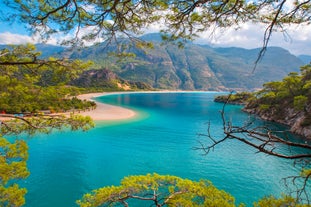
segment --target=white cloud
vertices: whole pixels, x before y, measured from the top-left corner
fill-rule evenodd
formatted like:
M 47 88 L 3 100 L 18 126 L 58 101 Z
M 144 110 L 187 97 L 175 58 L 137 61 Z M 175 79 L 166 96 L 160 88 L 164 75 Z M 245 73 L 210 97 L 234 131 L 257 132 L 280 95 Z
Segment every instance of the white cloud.
M 5 33 L 0 33 L 0 44 L 20 44 L 31 43 L 35 43 L 36 41 L 32 38 L 29 36 L 25 35 L 15 34 L 8 32 L 3 32 Z
M 33 43 L 31 44 L 41 43 L 43 42 L 38 35 L 31 36 L 18 34 L 9 32 L 2 32 L 4 33 L 0 33 L 0 44 L 20 44 Z M 44 43 L 54 45 L 60 45 L 62 41 L 71 39 L 75 36 L 72 34 L 55 34 L 57 35 L 52 35 L 48 40 L 44 41 Z M 87 34 L 88 30 L 86 29 L 80 31 L 79 36 L 84 35 L 82 34 Z M 97 39 L 94 41 L 101 41 L 101 39 Z M 90 45 L 93 43 L 86 43 L 86 45 Z M 89 30 L 92 29 L 91 27 Z
M 262 47 L 264 38 L 265 26 L 261 24 L 256 24 L 246 23 L 237 30 L 234 28 L 229 28 L 221 31 L 219 30 L 213 31 L 212 36 L 210 32 L 204 32 L 196 42 L 203 44 L 209 44 L 215 47 L 238 47 L 249 48 L 247 49 Z M 304 25 L 294 26 L 292 25 L 286 29 L 286 33 L 277 32 L 273 33 L 269 42 L 268 46 L 277 46 L 282 47 L 288 50 L 292 53 L 296 55 L 304 54 L 311 55 L 311 25 Z
M 262 47 L 263 41 L 263 37 L 265 29 L 265 25 L 246 23 L 241 25 L 239 29 L 233 28 L 219 29 L 203 32 L 195 42 L 202 44 L 208 44 L 214 47 L 241 47 L 249 49 Z M 286 33 L 273 33 L 268 46 L 277 46 L 282 47 L 288 50 L 293 54 L 298 55 L 302 54 L 311 55 L 311 25 L 292 25 L 286 29 Z M 8 32 L 0 33 L 0 44 L 15 44 L 36 43 L 40 42 L 38 38 L 25 35 L 16 34 Z M 72 38 L 73 34 L 60 34 L 54 36 L 45 43 L 56 45 L 65 39 Z M 152 24 L 147 30 L 143 31 L 147 33 L 157 32 L 164 28 L 162 24 Z M 80 36 L 87 33 L 94 28 L 80 30 Z M 101 38 L 97 38 L 96 42 L 105 41 Z M 85 44 L 88 45 L 93 44 L 90 42 Z
M 34 44 L 42 42 L 38 36 L 31 36 L 19 34 L 8 32 L 2 32 L 4 33 L 0 33 L 0 44 L 23 44 L 30 43 Z M 58 39 L 60 38 L 54 37 L 50 39 L 45 43 L 56 45 L 58 44 Z

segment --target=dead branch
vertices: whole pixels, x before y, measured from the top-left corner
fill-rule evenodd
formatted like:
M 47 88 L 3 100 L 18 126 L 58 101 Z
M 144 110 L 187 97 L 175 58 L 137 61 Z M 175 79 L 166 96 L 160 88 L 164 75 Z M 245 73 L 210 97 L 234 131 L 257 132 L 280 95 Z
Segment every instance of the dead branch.
M 257 153 L 261 153 L 285 159 L 293 160 L 295 165 L 299 164 L 300 167 L 305 168 L 310 168 L 311 158 L 311 146 L 307 143 L 291 141 L 285 134 L 285 132 L 280 134 L 280 131 L 275 131 L 266 126 L 254 126 L 252 121 L 240 126 L 234 126 L 231 122 L 226 120 L 225 111 L 226 107 L 232 94 L 231 92 L 225 102 L 220 113 L 222 121 L 222 125 L 224 136 L 219 138 L 212 135 L 210 129 L 210 122 L 208 125 L 207 134 L 199 134 L 199 136 L 203 136 L 207 138 L 208 142 L 206 143 L 199 141 L 200 146 L 193 149 L 199 150 L 203 150 L 206 155 L 220 144 L 225 143 L 229 139 L 238 141 L 257 150 Z M 311 202 L 310 197 L 310 184 L 311 172 L 306 175 L 291 176 L 283 179 L 286 186 L 290 186 L 289 183 L 296 188 L 290 192 L 295 194 L 297 199 L 309 203 Z M 285 147 L 289 148 L 286 153 L 280 150 L 278 150 Z

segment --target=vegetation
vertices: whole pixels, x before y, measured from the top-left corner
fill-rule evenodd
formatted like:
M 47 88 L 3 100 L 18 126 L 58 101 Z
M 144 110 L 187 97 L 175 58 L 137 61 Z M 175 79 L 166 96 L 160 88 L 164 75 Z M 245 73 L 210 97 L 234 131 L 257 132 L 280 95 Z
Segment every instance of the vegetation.
M 131 81 L 127 81 L 120 78 L 114 73 L 110 70 L 101 68 L 102 69 L 94 69 L 85 71 L 77 78 L 70 82 L 70 85 L 86 88 L 89 90 L 100 91 L 122 91 L 143 90 L 152 90 L 153 88 L 149 85 L 139 81 L 137 82 Z
M 291 116 L 290 115 L 289 111 L 292 110 L 294 115 L 290 118 L 299 118 L 303 116 L 303 119 L 301 123 L 304 126 L 310 126 L 311 122 L 309 123 L 310 116 L 311 98 L 311 65 L 309 64 L 301 67 L 301 73 L 292 72 L 281 81 L 275 81 L 266 83 L 263 85 L 263 89 L 253 93 L 245 92 L 221 96 L 216 97 L 214 101 L 223 102 L 233 103 L 240 104 L 244 104 L 245 106 L 244 110 L 255 113 L 261 115 L 268 115 L 269 120 L 274 120 L 276 121 L 289 119 L 285 117 Z M 288 125 L 292 125 L 289 122 Z
M 90 193 L 84 195 L 82 199 L 77 202 L 80 207 L 118 206 L 122 206 L 126 207 L 133 206 L 154 206 L 158 207 L 167 206 L 176 207 L 174 206 L 187 207 L 205 207 L 209 206 L 222 207 L 246 206 L 243 204 L 236 205 L 233 197 L 227 193 L 214 187 L 211 182 L 204 180 L 198 181 L 198 182 L 169 175 L 147 174 L 148 175 L 130 176 L 123 178 L 120 186 L 112 186 L 100 188 L 95 190 Z M 281 207 L 286 206 L 291 207 L 310 207 L 311 205 L 305 204 L 299 204 L 294 198 L 287 196 L 277 199 L 272 196 L 263 198 L 259 201 L 254 203 L 254 207 Z
M 239 91 L 248 90 L 256 90 L 262 87 L 263 84 L 274 80 L 280 80 L 290 72 L 294 71 L 299 72 L 299 67 L 304 64 L 301 60 L 282 48 L 272 47 L 268 48 L 264 58 L 257 65 L 257 70 L 251 73 L 260 49 L 226 48 L 213 48 L 206 45 L 201 45 L 190 43 L 186 43 L 182 49 L 170 43 L 163 44 L 159 33 L 140 35 L 140 39 L 154 43 L 154 48 L 143 52 L 136 47 L 126 50 L 136 56 L 119 59 L 109 54 L 117 49 L 119 45 L 111 43 L 108 47 L 103 43 L 88 47 L 80 48 L 71 52 L 65 51 L 54 55 L 68 55 L 73 59 L 90 60 L 94 62 L 93 68 L 102 72 L 103 68 L 108 69 L 124 80 L 138 82 L 143 82 L 155 88 L 177 90 L 212 90 L 216 91 L 233 90 Z M 106 86 L 101 82 L 95 81 L 90 83 Z M 55 46 L 49 46 L 52 52 Z
M 303 118 L 301 125 L 307 127 L 311 125 L 309 122 L 309 118 L 311 111 L 311 65 L 307 65 L 302 67 L 301 68 L 301 73 L 291 73 L 281 81 L 276 81 L 267 83 L 263 85 L 263 89 L 255 93 L 253 98 L 249 100 L 249 102 L 245 108 L 247 110 L 256 111 L 257 114 L 269 114 L 270 120 L 283 120 L 290 119 L 286 117 L 292 116 L 293 119 L 301 117 Z M 290 108 L 293 112 L 291 114 L 289 111 Z M 289 123 L 290 126 L 293 123 Z
M 24 197 L 27 191 L 25 188 L 21 188 L 15 181 L 21 179 L 25 179 L 29 174 L 27 167 L 26 162 L 28 158 L 28 150 L 26 142 L 22 140 L 17 140 L 13 143 L 8 142 L 7 140 L 0 135 L 0 202 L 1 206 L 21 206 L 26 202 Z
M 33 134 L 37 132 L 48 133 L 53 129 L 71 128 L 71 130 L 87 130 L 94 126 L 94 124 L 90 117 L 85 117 L 78 115 L 72 115 L 68 118 L 63 116 L 56 116 L 38 115 L 35 117 L 28 118 L 11 116 L 8 115 L 8 120 L 3 120 L 3 116 L 0 116 L 0 189 L 0 206 L 7 207 L 19 207 L 25 205 L 25 199 L 24 197 L 27 191 L 25 188 L 21 188 L 18 184 L 19 181 L 28 177 L 29 173 L 27 168 L 28 148 L 26 141 L 19 139 L 13 139 L 9 140 L 3 137 L 3 135 L 15 135 L 23 133 Z
M 68 60 L 59 60 L 52 58 L 44 60 L 38 60 L 40 53 L 37 52 L 34 45 L 29 44 L 24 46 L 11 46 L 11 48 L 7 48 L 0 51 L 0 112 L 12 114 L 19 113 L 36 113 L 45 110 L 49 110 L 52 112 L 56 112 L 65 111 L 73 109 L 84 109 L 94 107 L 94 103 L 79 100 L 76 98 L 69 98 L 79 93 L 79 89 L 75 87 L 69 87 L 65 85 L 72 79 L 78 76 L 84 70 L 90 66 L 90 62 L 86 62 L 84 63 L 79 60 L 70 61 Z
M 114 186 L 106 187 L 95 190 L 90 194 L 85 194 L 82 199 L 77 202 L 81 207 L 114 206 L 120 205 L 123 206 L 130 206 L 131 203 L 134 206 L 154 206 L 158 207 L 165 206 L 215 206 L 231 207 L 235 206 L 233 197 L 225 192 L 217 189 L 210 182 L 202 180 L 198 182 L 180 178 L 175 176 L 152 174 L 148 174 L 143 176 L 130 176 L 123 179 L 120 186 Z
M 33 134 L 37 132 L 48 133 L 53 129 L 60 129 L 69 127 L 73 130 L 81 129 L 86 130 L 94 126 L 91 118 L 73 114 L 69 117 L 41 113 L 43 109 L 52 112 L 73 109 L 82 109 L 94 107 L 94 103 L 90 102 L 82 101 L 76 98 L 68 98 L 80 91 L 76 88 L 68 87 L 65 84 L 73 77 L 75 77 L 90 65 L 90 63 L 85 63 L 78 60 L 73 61 L 69 60 L 63 60 L 51 58 L 47 59 L 39 59 L 39 54 L 33 45 L 28 44 L 24 46 L 13 46 L 0 51 L 0 146 L 0 206 L 15 207 L 24 205 L 25 201 L 24 196 L 27 191 L 18 185 L 17 181 L 21 179 L 25 179 L 29 174 L 26 163 L 28 156 L 28 151 L 27 144 L 24 140 L 14 139 L 8 140 L 2 136 L 6 135 Z M 22 115 L 15 113 L 23 113 L 23 117 Z
M 109 44 L 120 33 L 130 36 L 136 46 L 142 46 L 152 47 L 152 45 L 134 39 L 131 34 L 138 34 L 154 23 L 164 22 L 164 33 L 170 34 L 163 38 L 168 40 L 191 39 L 201 32 L 216 27 L 224 28 L 248 21 L 266 24 L 263 47 L 257 60 L 261 58 L 273 31 L 286 31 L 285 26 L 293 23 L 297 24 L 310 23 L 310 1 L 293 1 L 292 4 L 289 0 L 275 1 L 266 0 L 256 1 L 216 1 L 212 2 L 204 1 L 151 1 L 147 0 L 135 1 L 102 1 L 84 0 L 48 1 L 36 0 L 26 1 L 16 0 L 12 1 L 4 0 L 3 2 L 14 10 L 8 10 L 3 19 L 10 21 L 19 21 L 27 24 L 32 31 L 46 39 L 53 35 L 74 34 L 72 39 L 64 39 L 66 43 L 73 44 L 86 42 L 104 38 Z M 9 76 L 12 80 L 14 91 L 9 88 L 2 94 L 2 98 L 6 97 L 8 92 L 17 92 L 12 96 L 17 100 L 22 96 L 24 101 L 28 101 L 27 93 L 38 92 L 35 82 L 37 70 L 49 68 L 54 68 L 44 75 L 58 74 L 56 87 L 62 84 L 69 76 L 64 75 L 71 72 L 75 75 L 75 70 L 66 70 L 71 68 L 78 69 L 73 62 L 65 60 L 37 60 L 37 54 L 27 51 L 12 50 L 21 56 L 9 56 L 13 59 L 7 59 L 11 51 L 7 50 L 1 51 L 0 58 L 6 58 L 0 61 L 1 73 Z M 25 118 L 15 117 L 19 122 L 12 124 L 2 121 L 1 130 L 3 126 L 6 133 L 13 132 L 18 133 L 32 129 L 61 128 L 66 122 L 75 129 L 89 124 L 88 120 L 80 125 L 81 121 L 72 122 L 76 119 L 52 118 L 42 117 L 30 120 Z M 211 138 L 214 143 L 211 148 L 229 138 L 235 138 L 251 145 L 250 140 L 237 137 L 234 133 L 248 133 L 257 141 L 264 141 L 263 145 L 257 146 L 260 151 L 267 153 L 275 153 L 274 148 L 267 150 L 263 147 L 282 141 L 275 136 L 267 136 L 269 140 L 262 140 L 262 134 L 247 131 L 243 128 L 233 128 L 224 121 L 224 129 L 226 137 L 218 142 Z M 16 186 L 5 178 L 2 182 L 0 198 L 4 205 L 11 206 L 19 206 L 23 204 L 22 198 L 15 204 L 10 203 L 18 200 L 8 199 L 14 197 Z M 288 79 L 288 89 L 294 98 L 293 103 L 296 109 L 301 109 L 306 103 L 306 99 L 296 92 L 296 74 Z M 6 168 L 7 162 L 15 165 L 14 160 L 23 162 L 26 157 L 23 153 L 15 155 L 12 162 L 3 158 L 9 158 L 14 145 L 5 142 L 0 151 L 2 160 Z M 200 184 L 190 182 L 190 186 L 185 182 L 177 180 L 183 190 L 184 184 L 189 189 L 200 187 Z M 191 193 L 185 197 L 175 196 L 183 202 L 188 202 L 189 196 L 195 195 Z M 166 83 L 176 77 L 165 73 L 168 78 L 158 83 Z M 119 47 L 121 52 L 126 48 L 120 39 Z M 175 186 L 167 189 L 172 193 L 179 189 Z M 303 171 L 302 176 L 308 179 L 308 171 Z M 11 111 L 29 110 L 22 107 Z M 272 101 L 265 92 L 262 96 Z M 4 83 L 9 84 L 11 80 L 3 79 Z M 94 194 L 97 196 L 106 198 L 104 194 Z M 22 72 L 24 82 L 20 77 L 19 73 L 14 72 Z M 25 170 L 22 163 L 18 169 Z M 38 85 L 47 86 L 43 81 Z M 21 179 L 28 174 L 22 173 Z M 25 191 L 19 191 L 22 197 Z M 194 199 L 193 203 L 202 201 Z M 289 141 L 284 144 L 291 146 Z M 35 65 L 35 70 L 31 67 Z M 7 150 L 7 146 L 12 146 Z M 3 188 L 13 190 L 3 190 Z M 9 192 L 9 197 L 5 192 Z M 21 126 L 20 122 L 25 124 Z
M 297 132 L 306 138 L 311 138 L 311 124 L 310 120 L 311 108 L 311 64 L 301 67 L 301 73 L 291 73 L 281 81 L 275 81 L 264 84 L 263 89 L 257 92 L 251 93 L 243 93 L 233 94 L 216 98 L 219 101 L 227 103 L 243 103 L 245 106 L 243 110 L 256 114 L 267 119 L 289 125 L 292 131 Z M 222 115 L 225 137 L 216 140 L 209 131 L 207 135 L 209 144 L 205 145 L 203 143 L 201 148 L 207 153 L 219 144 L 223 143 L 228 139 L 235 139 L 244 143 L 258 150 L 258 152 L 264 153 L 269 155 L 283 158 L 293 160 L 296 167 L 302 171 L 300 175 L 284 178 L 285 184 L 292 187 L 292 193 L 295 195 L 296 199 L 310 203 L 310 184 L 311 170 L 310 172 L 311 146 L 307 142 L 291 139 L 286 132 L 275 131 L 267 126 L 256 127 L 252 127 L 252 121 L 246 123 L 242 126 L 236 126 L 226 120 L 224 107 L 222 111 Z M 277 205 L 278 201 L 268 200 L 263 199 L 260 205 Z M 280 150 L 281 146 L 288 148 L 286 152 Z
M 287 25 L 292 24 L 299 24 L 310 23 L 310 15 L 309 10 L 311 5 L 309 1 L 290 2 L 289 0 L 276 1 L 260 0 L 262 1 L 250 2 L 241 0 L 233 1 L 217 1 L 213 2 L 203 1 L 169 1 L 165 0 L 157 1 L 144 0 L 138 1 L 115 1 L 109 0 L 104 2 L 100 1 L 84 0 L 48 1 L 37 0 L 27 1 L 14 0 L 14 1 L 5 0 L 4 2 L 9 6 L 15 10 L 11 13 L 8 11 L 6 19 L 11 21 L 18 20 L 30 26 L 32 32 L 39 34 L 44 38 L 48 38 L 55 34 L 59 35 L 66 34 L 74 34 L 73 38 L 64 40 L 70 44 L 75 44 L 75 40 L 86 41 L 108 39 L 109 43 L 120 33 L 128 36 L 135 40 L 132 34 L 140 34 L 153 24 L 161 24 L 165 34 L 164 39 L 174 40 L 185 39 L 192 39 L 204 31 L 214 31 L 215 27 L 222 28 L 226 28 L 248 22 L 262 23 L 267 27 L 264 36 L 264 46 L 263 51 L 268 43 L 272 32 L 277 31 L 284 32 Z M 143 45 L 142 41 L 135 44 Z
M 240 93 L 230 94 L 230 96 L 226 95 L 219 96 L 215 97 L 214 101 L 217 102 L 221 102 L 225 103 L 226 102 L 232 104 L 239 104 L 243 105 L 248 103 L 246 102 L 251 98 L 253 97 L 253 94 L 249 92 L 242 92 Z
M 294 198 L 287 196 L 283 196 L 282 198 L 276 199 L 275 197 L 271 196 L 270 197 L 266 197 L 255 203 L 254 202 L 254 207 L 281 207 L 285 206 L 292 207 L 310 207 L 310 205 L 308 204 L 301 204 L 297 203 L 297 202 Z

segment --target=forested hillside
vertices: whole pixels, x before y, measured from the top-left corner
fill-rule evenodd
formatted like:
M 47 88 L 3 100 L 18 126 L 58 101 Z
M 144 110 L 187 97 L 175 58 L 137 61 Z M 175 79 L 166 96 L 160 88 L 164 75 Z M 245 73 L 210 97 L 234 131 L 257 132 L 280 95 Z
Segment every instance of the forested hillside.
M 311 64 L 301 67 L 301 73 L 292 72 L 281 81 L 274 81 L 265 83 L 262 90 L 252 93 L 241 93 L 230 95 L 230 100 L 228 96 L 220 96 L 215 99 L 215 101 L 222 102 L 227 102 L 235 104 L 244 104 L 245 106 L 243 110 L 253 114 L 259 115 L 263 119 L 280 123 L 290 126 L 292 132 L 299 134 L 307 138 L 311 139 Z
M 257 66 L 253 73 L 254 64 L 261 48 L 254 49 L 232 48 L 214 48 L 207 45 L 201 45 L 190 43 L 186 43 L 182 49 L 177 46 L 170 43 L 164 44 L 159 34 L 148 34 L 141 37 L 144 41 L 153 42 L 154 49 L 147 49 L 143 50 L 136 47 L 126 48 L 125 51 L 134 54 L 121 59 L 110 54 L 117 51 L 117 45 L 113 44 L 107 45 L 103 43 L 94 46 L 82 48 L 74 50 L 68 50 L 64 47 L 47 45 L 41 44 L 37 45 L 37 50 L 42 52 L 42 57 L 63 57 L 74 59 L 90 60 L 96 63 L 92 69 L 108 69 L 113 72 L 121 79 L 133 82 L 143 82 L 154 88 L 163 89 L 202 90 L 235 90 L 239 91 L 248 90 L 253 90 L 259 88 L 266 82 L 280 80 L 290 72 L 298 72 L 300 66 L 305 64 L 309 56 L 301 56 L 299 58 L 291 54 L 286 50 L 278 47 L 269 47 L 262 60 Z M 83 84 L 80 79 L 79 84 Z
M 42 110 L 65 110 L 90 108 L 87 101 L 79 102 L 71 96 L 81 92 L 81 88 L 69 86 L 69 83 L 94 87 L 103 87 L 107 78 L 112 84 L 114 80 L 142 81 L 156 88 L 165 89 L 206 90 L 253 90 L 270 81 L 249 103 L 250 108 L 270 118 L 275 117 L 286 120 L 293 114 L 301 127 L 310 129 L 310 76 L 310 65 L 303 68 L 300 75 L 298 68 L 309 58 L 301 60 L 282 48 L 269 48 L 255 70 L 253 65 L 261 49 L 249 50 L 237 48 L 215 48 L 187 43 L 182 51 L 176 45 L 159 43 L 159 34 L 152 34 L 142 37 L 154 41 L 154 50 L 143 50 L 139 41 L 133 48 L 128 48 L 128 39 L 118 38 L 123 36 L 133 40 L 137 35 L 158 27 L 168 39 L 176 42 L 192 40 L 202 34 L 215 34 L 227 30 L 240 30 L 256 43 L 259 34 L 264 48 L 273 42 L 272 35 L 282 33 L 286 39 L 291 32 L 299 45 L 307 45 L 310 39 L 305 34 L 311 22 L 311 1 L 246 1 L 242 0 L 230 1 L 105 1 L 83 0 L 50 1 L 34 0 L 2 0 L 0 18 L 2 39 L 6 42 L 18 42 L 31 38 L 41 41 L 58 41 L 69 47 L 39 45 L 37 50 L 31 45 L 0 48 L 0 110 L 3 118 L 0 129 L 0 206 L 22 207 L 25 203 L 26 186 L 30 186 L 27 206 L 74 206 L 73 199 L 91 188 L 116 181 L 120 177 L 135 173 L 161 170 L 165 173 L 188 172 L 184 176 L 202 180 L 195 182 L 168 175 L 139 176 L 127 177 L 121 181 L 121 185 L 98 189 L 86 194 L 76 204 L 82 207 L 139 205 L 150 206 L 236 206 L 235 199 L 225 192 L 226 188 L 244 199 L 248 199 L 249 187 L 254 187 L 256 197 L 271 194 L 252 204 L 257 207 L 282 206 L 310 207 L 311 148 L 308 143 L 293 142 L 284 137 L 276 137 L 268 131 L 264 135 L 257 125 L 252 131 L 249 124 L 244 127 L 235 127 L 225 120 L 225 113 L 221 110 L 224 137 L 219 136 L 219 131 L 210 124 L 206 125 L 206 135 L 202 134 L 203 142 L 199 141 L 199 148 L 205 155 L 215 150 L 217 144 L 229 144 L 226 148 L 218 150 L 221 154 L 206 162 L 200 158 L 196 162 L 194 154 L 186 151 L 194 149 L 185 142 L 185 149 L 175 144 L 179 133 L 189 134 L 189 126 L 182 127 L 187 131 L 178 131 L 171 141 L 178 149 L 174 155 L 164 154 L 170 142 L 165 135 L 173 134 L 165 127 L 148 126 L 161 120 L 153 119 L 135 126 L 135 121 L 126 126 L 132 128 L 136 143 L 131 140 L 128 131 L 119 124 L 105 124 L 108 128 L 97 140 L 94 131 L 90 145 L 79 138 L 80 134 L 67 134 L 67 130 L 87 130 L 94 126 L 91 118 L 73 114 L 69 117 L 58 115 L 42 115 Z M 56 137 L 65 137 L 60 144 L 40 139 L 38 145 L 30 142 L 32 162 L 27 163 L 29 135 L 53 132 L 53 129 L 66 129 L 66 134 L 55 133 Z M 293 161 L 294 167 L 288 162 L 260 157 L 248 157 L 247 153 L 257 152 L 238 147 L 243 143 L 251 147 L 259 153 Z M 213 170 L 225 173 L 223 178 L 211 177 L 223 186 L 221 190 L 214 188 L 210 181 L 203 180 Z M 144 142 L 149 130 L 153 136 L 157 130 L 163 141 L 163 150 L 153 145 L 154 141 Z M 103 39 L 111 43 L 108 47 L 105 43 L 75 50 L 71 48 L 86 42 L 90 44 Z M 29 174 L 27 164 L 34 170 L 39 169 L 43 176 L 36 174 L 29 180 L 25 180 Z M 283 175 L 284 193 L 282 187 L 269 182 Z M 30 118 L 20 116 L 20 112 L 30 112 Z M 146 149 L 147 145 L 155 149 L 159 156 Z M 121 59 L 109 54 L 119 50 Z M 163 168 L 159 164 L 160 158 L 174 163 L 163 163 Z M 293 171 L 294 175 L 283 172 L 285 168 Z M 237 171 L 230 171 L 229 161 Z M 228 163 L 225 158 L 225 151 L 229 152 Z M 183 166 L 180 171 L 171 164 Z M 118 87 L 123 88 L 123 82 L 116 82 Z M 211 165 L 214 169 L 206 170 L 205 165 Z M 91 69 L 89 60 L 95 62 Z M 224 163 L 223 167 L 212 163 Z M 14 135 L 7 139 L 1 136 Z M 126 148 L 132 151 L 125 155 Z M 282 110 L 283 118 L 277 110 Z M 176 154 L 181 160 L 174 159 Z M 67 197 L 72 203 L 66 203 Z M 232 184 L 233 179 L 239 183 Z M 234 152 L 235 145 L 239 149 Z M 43 52 L 41 57 L 38 51 Z M 279 199 L 274 197 L 282 195 Z M 107 142 L 102 138 L 107 137 Z
M 250 100 L 244 110 L 248 111 L 248 112 L 257 114 L 263 118 L 269 120 L 284 124 L 291 126 L 291 131 L 303 135 L 304 137 L 311 138 L 311 65 L 308 65 L 301 67 L 301 73 L 291 73 L 281 81 L 267 82 L 269 83 L 264 84 L 264 88 L 260 91 L 256 93 L 256 98 Z
M 55 60 L 57 59 L 50 58 L 46 60 L 40 60 L 38 57 L 35 46 L 29 44 L 24 46 L 14 46 L 1 50 L 0 62 L 2 63 L 0 69 L 0 113 L 3 114 L 7 113 L 12 114 L 24 113 L 30 115 L 34 113 L 42 112 L 43 110 L 51 112 L 61 112 L 69 110 L 82 109 L 95 107 L 95 102 L 82 101 L 74 97 L 75 95 L 86 92 L 76 87 L 71 87 L 67 85 L 69 81 L 77 77 L 90 66 L 90 62 L 83 62 L 79 60 L 69 61 Z M 39 61 L 39 64 L 34 64 L 33 60 Z M 7 62 L 15 63 L 11 65 L 6 65 Z
M 154 89 L 151 86 L 140 81 L 128 81 L 120 78 L 113 72 L 105 68 L 101 68 L 103 69 L 93 69 L 85 71 L 77 78 L 68 83 L 71 85 L 76 86 L 84 88 L 87 88 L 93 91 L 95 90 L 104 91 L 137 90 L 150 90 Z
M 114 71 L 117 75 L 126 80 L 137 81 L 142 81 L 149 84 L 155 88 L 166 89 L 199 90 L 224 90 L 228 89 L 241 90 L 251 90 L 261 87 L 263 83 L 275 80 L 280 80 L 290 72 L 294 71 L 299 72 L 299 67 L 303 64 L 302 60 L 291 54 L 286 50 L 276 47 L 269 47 L 261 62 L 257 66 L 257 68 L 253 73 L 254 63 L 259 53 L 260 48 L 250 50 L 241 48 L 215 48 L 205 45 L 200 45 L 189 43 L 185 44 L 184 48 L 179 48 L 175 45 L 163 43 L 159 34 L 149 34 L 142 37 L 143 40 L 153 42 L 155 49 L 150 49 L 145 52 L 140 49 L 134 48 L 128 49 L 128 52 L 134 53 L 136 57 L 128 57 L 118 62 L 115 58 L 108 56 L 108 52 L 115 51 L 116 47 L 113 44 L 106 48 L 104 43 L 73 52 L 69 57 L 95 61 L 98 68 L 104 67 Z

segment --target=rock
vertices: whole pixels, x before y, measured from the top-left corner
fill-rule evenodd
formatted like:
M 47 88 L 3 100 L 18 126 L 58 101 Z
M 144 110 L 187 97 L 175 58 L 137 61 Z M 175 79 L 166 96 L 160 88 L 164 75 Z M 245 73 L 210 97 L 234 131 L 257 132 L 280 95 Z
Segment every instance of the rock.
M 311 125 L 307 123 L 306 125 L 306 121 L 308 118 L 308 114 L 310 114 L 311 112 L 311 106 L 306 107 L 306 111 L 297 111 L 294 109 L 290 107 L 283 108 L 283 109 L 282 113 L 279 113 L 273 109 L 267 110 L 261 110 L 257 107 L 246 105 L 242 110 L 249 113 L 253 114 L 258 115 L 261 119 L 278 123 L 286 125 L 290 127 L 291 132 L 304 137 L 308 139 L 311 139 Z M 282 114 L 282 116 L 279 115 Z
M 151 86 L 145 83 L 141 82 L 127 81 L 120 78 L 113 72 L 111 70 L 104 68 L 100 69 L 95 69 L 84 71 L 82 75 L 78 78 L 73 81 L 69 84 L 81 87 L 105 88 L 115 90 L 151 90 L 152 88 Z

